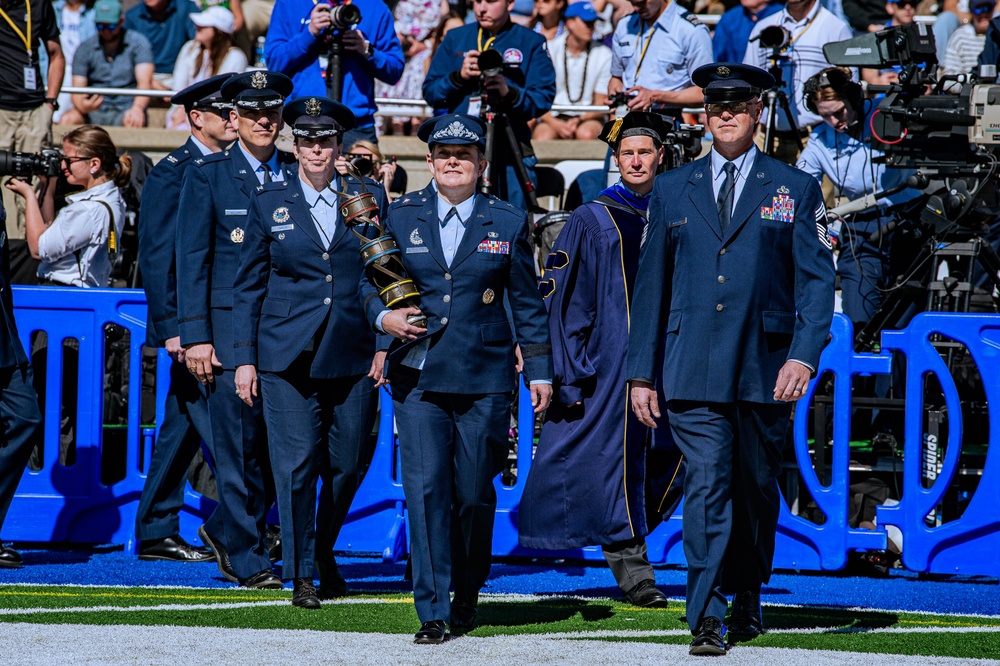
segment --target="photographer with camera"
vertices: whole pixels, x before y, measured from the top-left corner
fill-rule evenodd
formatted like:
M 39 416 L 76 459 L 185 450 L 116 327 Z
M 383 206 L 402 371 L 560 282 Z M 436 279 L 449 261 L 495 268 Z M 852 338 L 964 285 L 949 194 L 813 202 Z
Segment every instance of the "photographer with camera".
M 70 185 L 79 186 L 84 190 L 66 197 L 67 205 L 56 214 L 54 199 L 55 189 L 53 180 L 48 181 L 41 204 L 32 186 L 20 178 L 11 178 L 5 184 L 6 188 L 24 199 L 26 211 L 26 240 L 32 257 L 41 261 L 37 274 L 41 282 L 58 286 L 107 287 L 125 216 L 125 203 L 118 189 L 128 182 L 131 171 L 131 159 L 128 155 L 118 156 L 116 147 L 105 129 L 92 125 L 83 125 L 72 130 L 63 137 L 61 164 L 62 174 Z
M 510 21 L 513 0 L 474 0 L 472 6 L 476 22 L 449 31 L 431 61 L 422 89 L 424 98 L 435 110 L 494 119 L 493 133 L 499 149 L 487 157 L 491 162 L 489 174 L 494 185 L 493 194 L 524 210 L 537 181 L 534 170 L 537 161 L 531 143 L 531 135 L 527 122 L 549 112 L 555 96 L 555 70 L 548 54 L 544 37 Z M 524 169 L 515 169 L 514 162 L 517 151 L 521 153 Z M 531 183 L 531 187 L 519 180 L 525 176 Z M 515 145 L 508 145 L 511 130 Z
M 810 78 L 805 85 L 805 106 L 825 121 L 814 130 L 797 163 L 799 169 L 815 177 L 820 183 L 824 175 L 831 180 L 838 196 L 845 202 L 889 189 L 905 182 L 914 171 L 906 169 L 887 169 L 884 164 L 875 162 L 883 153 L 872 147 L 869 118 L 875 113 L 874 103 L 866 111 L 863 88 L 851 79 L 850 69 L 829 67 Z M 876 243 L 869 238 L 891 221 L 893 216 L 883 210 L 885 206 L 905 202 L 920 194 L 918 190 L 907 189 L 879 202 L 879 206 L 830 224 L 830 235 L 840 253 L 835 266 L 840 280 L 843 311 L 857 327 L 869 321 L 881 305 L 889 276 L 890 239 L 884 233 Z
M 353 164 L 363 176 L 373 178 L 384 188 L 387 202 L 391 204 L 392 198 L 388 192 L 397 172 L 396 157 L 390 157 L 387 161 L 383 156 L 377 145 L 365 140 L 360 140 L 351 145 L 346 147 L 345 152 L 338 156 L 335 162 L 336 171 L 342 176 L 347 176 L 347 163 Z
M 292 96 L 328 97 L 328 83 L 341 91 L 335 100 L 352 109 L 356 118 L 356 125 L 343 136 L 343 145 L 350 145 L 361 138 L 377 144 L 374 115 L 377 109 L 375 102 L 375 79 L 394 85 L 402 75 L 404 64 L 403 52 L 396 34 L 394 20 L 387 6 L 379 0 L 355 0 L 341 4 L 317 3 L 310 0 L 276 0 L 265 44 L 265 57 L 269 69 L 290 76 L 294 85 Z M 325 75 L 335 76 L 335 69 L 342 75 L 336 82 L 323 80 Z
M 822 49 L 825 43 L 850 39 L 853 34 L 848 25 L 822 6 L 818 0 L 789 0 L 784 10 L 759 21 L 751 32 L 750 41 L 743 62 L 766 70 L 774 56 L 778 54 L 776 65 L 781 73 L 781 87 L 790 102 L 791 119 L 782 111 L 778 111 L 775 125 L 777 140 L 773 157 L 788 164 L 795 164 L 801 149 L 799 141 L 808 137 L 813 127 L 821 122 L 821 118 L 804 105 L 804 85 L 807 79 L 829 65 Z M 784 43 L 773 45 L 760 36 L 766 28 L 780 27 L 784 32 Z M 761 116 L 756 143 L 762 147 L 768 118 L 767 111 Z
M 699 106 L 703 103 L 701 90 L 691 82 L 691 75 L 695 69 L 713 61 L 712 41 L 708 29 L 692 14 L 675 2 L 668 0 L 629 0 L 636 12 L 620 21 L 615 31 L 612 46 L 613 54 L 607 104 L 615 105 L 614 95 L 625 92 L 625 101 L 630 111 L 653 110 L 678 120 L 684 106 Z

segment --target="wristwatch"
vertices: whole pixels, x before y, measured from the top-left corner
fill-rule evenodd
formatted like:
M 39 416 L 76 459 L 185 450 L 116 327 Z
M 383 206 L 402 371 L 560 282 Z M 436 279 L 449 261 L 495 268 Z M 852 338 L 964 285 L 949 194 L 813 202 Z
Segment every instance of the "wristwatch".
M 365 40 L 365 48 L 364 55 L 367 59 L 371 59 L 374 53 L 374 48 L 370 41 Z
M 45 98 L 43 102 L 48 104 L 52 107 L 53 111 L 58 111 L 60 107 L 57 98 Z

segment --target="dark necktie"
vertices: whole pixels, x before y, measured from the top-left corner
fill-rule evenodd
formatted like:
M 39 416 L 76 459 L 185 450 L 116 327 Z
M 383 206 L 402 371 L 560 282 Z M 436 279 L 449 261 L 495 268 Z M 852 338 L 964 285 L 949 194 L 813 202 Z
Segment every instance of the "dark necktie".
M 731 219 L 734 201 L 735 180 L 734 173 L 736 168 L 734 163 L 730 162 L 726 162 L 723 168 L 725 173 L 725 179 L 719 193 L 717 203 L 722 233 L 726 234 Z
M 267 164 L 262 164 L 261 168 L 263 171 L 263 182 L 266 183 L 272 182 L 271 169 Z
M 448 222 L 452 217 L 456 217 L 461 224 L 462 220 L 458 215 L 456 207 L 451 207 L 447 214 L 441 222 L 442 227 L 446 226 Z

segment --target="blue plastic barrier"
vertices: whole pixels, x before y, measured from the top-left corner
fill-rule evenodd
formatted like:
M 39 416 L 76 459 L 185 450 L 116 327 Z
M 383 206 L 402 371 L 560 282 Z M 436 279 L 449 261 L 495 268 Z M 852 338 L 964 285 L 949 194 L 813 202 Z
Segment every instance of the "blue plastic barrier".
M 157 429 L 139 427 L 141 351 L 144 338 L 145 306 L 142 291 L 14 288 L 16 316 L 26 349 L 33 330 L 45 330 L 49 335 L 44 469 L 25 474 L 3 529 L 7 540 L 42 542 L 123 543 L 133 548 L 135 513 L 145 476 L 138 461 L 149 461 Z M 1000 352 L 1000 316 L 929 314 L 917 316 L 906 330 L 884 333 L 882 354 L 856 354 L 852 348 L 853 331 L 847 318 L 835 317 L 831 342 L 822 355 L 818 374 L 833 373 L 836 380 L 832 411 L 833 435 L 829 485 L 822 484 L 812 465 L 808 440 L 809 408 L 816 389 L 814 381 L 797 407 L 793 445 L 806 488 L 827 518 L 822 526 L 793 515 L 782 505 L 774 566 L 807 570 L 835 570 L 844 567 L 849 550 L 885 548 L 885 530 L 870 531 L 848 528 L 850 387 L 852 375 L 890 373 L 890 349 L 907 356 L 907 395 L 921 396 L 925 374 L 936 374 L 945 393 L 949 416 L 948 445 L 937 481 L 929 490 L 921 487 L 922 400 L 907 402 L 903 477 L 904 497 L 897 507 L 879 507 L 878 523 L 896 525 L 904 532 L 904 564 L 913 571 L 996 575 L 1000 556 L 1000 520 L 995 509 L 1000 495 L 1000 471 L 991 445 L 978 489 L 961 518 L 933 529 L 923 519 L 940 500 L 956 473 L 963 429 L 957 391 L 930 337 L 937 332 L 966 345 L 982 372 L 991 418 L 1000 408 L 1000 380 L 997 357 Z M 372 464 L 355 500 L 337 544 L 338 550 L 381 554 L 385 560 L 401 560 L 407 553 L 406 512 L 399 472 L 391 400 L 383 390 L 377 444 Z M 117 323 L 131 333 L 126 472 L 123 480 L 107 485 L 101 483 L 103 373 L 103 330 L 106 323 Z M 531 467 L 533 424 L 529 391 L 521 386 L 518 422 L 518 477 L 510 488 L 497 479 L 498 506 L 493 554 L 602 560 L 599 546 L 563 552 L 526 550 L 517 544 L 517 515 L 522 489 Z M 69 336 L 81 341 L 76 465 L 65 467 L 59 463 L 59 398 L 61 379 L 61 340 Z M 683 563 L 680 511 L 647 537 L 652 562 Z M 195 543 L 197 528 L 214 505 L 189 489 L 181 520 L 181 534 Z M 161 350 L 157 371 L 157 424 L 162 421 L 170 358 Z M 990 432 L 990 445 L 998 437 Z

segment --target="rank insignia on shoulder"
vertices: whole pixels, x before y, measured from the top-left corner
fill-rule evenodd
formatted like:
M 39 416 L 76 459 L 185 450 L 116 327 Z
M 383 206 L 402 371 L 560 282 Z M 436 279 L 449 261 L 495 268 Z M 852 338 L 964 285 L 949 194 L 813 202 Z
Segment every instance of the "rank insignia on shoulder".
M 272 215 L 272 219 L 276 222 L 280 224 L 286 222 L 289 218 L 289 211 L 287 207 L 282 206 L 274 210 Z
M 494 239 L 498 237 L 498 233 L 494 231 L 490 231 L 489 233 L 488 231 L 488 236 L 490 239 Z
M 256 189 L 257 189 L 258 192 L 263 191 L 264 188 L 263 185 L 258 185 Z
M 694 13 L 687 13 L 684 18 L 693 25 L 698 26 L 703 25 L 703 24 Z
M 789 190 L 786 186 L 782 185 L 777 190 L 778 194 L 788 194 Z
M 177 158 L 172 155 L 168 155 L 166 159 L 170 162 L 173 163 L 177 163 Z
M 419 234 L 418 230 L 414 229 L 409 236 L 409 240 L 411 244 L 416 245 L 422 245 L 423 241 Z
M 231 241 L 236 244 L 242 243 L 244 239 L 244 231 L 241 227 L 237 227 L 233 229 L 230 235 Z
M 493 290 L 488 287 L 484 292 L 482 298 L 483 303 L 488 305 L 492 303 L 495 298 L 495 294 Z
M 203 158 L 199 158 L 195 160 L 195 163 L 200 165 L 200 164 L 204 163 L 204 159 Z

